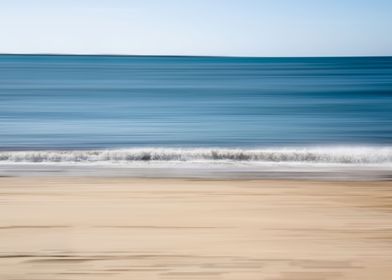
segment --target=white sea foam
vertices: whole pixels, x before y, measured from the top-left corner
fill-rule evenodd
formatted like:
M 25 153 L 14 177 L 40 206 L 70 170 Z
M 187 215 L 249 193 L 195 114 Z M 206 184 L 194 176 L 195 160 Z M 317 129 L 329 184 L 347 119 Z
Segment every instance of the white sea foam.
M 274 148 L 252 149 L 206 148 L 189 148 L 185 149 L 169 148 L 142 148 L 107 150 L 76 150 L 70 151 L 66 150 L 62 151 L 58 150 L 46 151 L 0 151 L 0 162 L 7 163 L 69 163 L 73 162 L 86 163 L 116 163 L 139 162 L 217 162 L 249 162 L 272 163 L 328 163 L 351 164 L 392 164 L 392 147 L 305 147 L 303 148 Z

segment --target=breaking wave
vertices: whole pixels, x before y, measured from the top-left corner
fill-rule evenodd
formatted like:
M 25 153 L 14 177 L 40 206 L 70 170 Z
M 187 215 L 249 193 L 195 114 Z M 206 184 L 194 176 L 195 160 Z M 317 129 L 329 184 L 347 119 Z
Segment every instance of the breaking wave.
M 306 148 L 288 148 L 242 149 L 208 148 L 187 149 L 165 148 L 141 148 L 110 150 L 75 150 L 71 151 L 65 150 L 39 151 L 0 151 L 0 162 L 52 163 L 57 162 L 61 163 L 80 162 L 90 163 L 97 162 L 137 162 L 160 161 L 185 161 L 190 162 L 207 161 L 220 162 L 218 161 L 265 162 L 277 162 L 322 163 L 363 164 L 369 164 L 392 163 L 392 147 L 310 147 Z

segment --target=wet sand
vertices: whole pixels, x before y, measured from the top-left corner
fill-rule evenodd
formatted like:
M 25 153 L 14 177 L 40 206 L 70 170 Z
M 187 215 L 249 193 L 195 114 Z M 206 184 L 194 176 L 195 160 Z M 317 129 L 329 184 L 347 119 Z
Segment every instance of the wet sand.
M 0 178 L 0 280 L 106 279 L 254 279 L 289 280 L 366 279 L 392 279 L 392 182 L 322 182 L 283 180 L 213 180 L 47 177 Z

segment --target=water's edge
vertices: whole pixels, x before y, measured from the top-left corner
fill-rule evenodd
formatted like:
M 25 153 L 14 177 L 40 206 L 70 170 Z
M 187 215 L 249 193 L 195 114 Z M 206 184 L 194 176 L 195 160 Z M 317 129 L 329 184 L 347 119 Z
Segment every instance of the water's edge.
M 329 147 L 278 148 L 248 149 L 205 148 L 193 149 L 185 148 L 181 149 L 165 148 L 142 148 L 111 150 L 62 150 L 40 151 L 0 151 L 0 176 L 78 176 L 111 177 L 175 178 L 232 179 L 301 179 L 324 180 L 390 180 L 392 176 L 392 147 L 364 147 Z
M 15 162 L 30 163 L 104 163 L 108 164 L 115 163 L 150 162 L 230 162 L 234 163 L 238 162 L 275 163 L 294 163 L 317 164 L 321 163 L 330 164 L 392 164 L 392 147 L 388 146 L 373 147 L 369 146 L 346 147 L 342 146 L 330 146 L 328 147 L 274 148 L 246 149 L 241 148 L 145 148 L 90 150 L 55 150 L 21 151 L 0 151 L 0 163 L 5 162 L 11 163 Z

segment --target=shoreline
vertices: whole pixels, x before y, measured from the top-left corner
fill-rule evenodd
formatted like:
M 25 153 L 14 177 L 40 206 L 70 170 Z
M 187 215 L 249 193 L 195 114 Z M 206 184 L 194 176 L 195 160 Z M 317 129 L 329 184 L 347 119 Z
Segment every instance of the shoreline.
M 388 181 L 392 180 L 392 165 L 364 165 L 304 164 L 286 164 L 282 163 L 272 164 L 224 163 L 188 163 L 184 162 L 174 163 L 145 163 L 114 164 L 95 164 L 77 163 L 73 164 L 55 163 L 22 163 L 0 164 L 0 177 L 45 177 L 49 176 L 62 177 L 99 177 L 144 178 L 181 179 L 242 180 L 305 180 L 328 181 Z
M 193 178 L 216 179 L 296 179 L 327 180 L 331 178 L 335 181 L 344 180 L 368 181 L 377 180 L 392 180 L 392 146 L 335 146 L 274 147 L 254 148 L 222 148 L 215 147 L 191 148 L 147 147 L 142 148 L 86 150 L 0 151 L 0 176 L 69 176 L 151 178 Z

